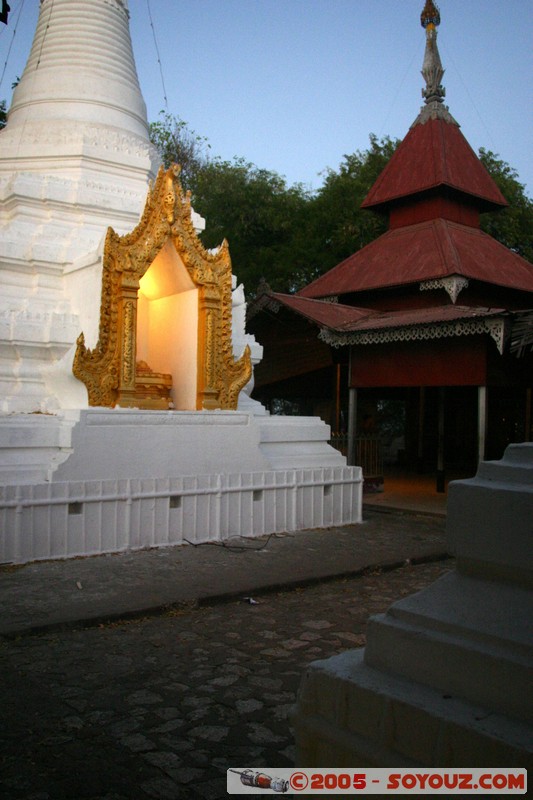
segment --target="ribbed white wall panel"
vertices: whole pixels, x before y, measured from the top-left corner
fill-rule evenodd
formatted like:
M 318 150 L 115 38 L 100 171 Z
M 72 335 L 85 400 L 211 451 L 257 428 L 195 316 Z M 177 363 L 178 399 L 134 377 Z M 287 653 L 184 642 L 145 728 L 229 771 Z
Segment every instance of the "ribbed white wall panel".
M 362 517 L 362 477 L 360 468 L 343 466 L 314 469 L 279 470 L 266 472 L 188 476 L 171 479 L 94 480 L 0 487 L 0 562 L 19 564 L 37 560 L 64 558 L 180 544 L 224 540 L 232 536 L 252 537 L 272 533 L 359 523 Z

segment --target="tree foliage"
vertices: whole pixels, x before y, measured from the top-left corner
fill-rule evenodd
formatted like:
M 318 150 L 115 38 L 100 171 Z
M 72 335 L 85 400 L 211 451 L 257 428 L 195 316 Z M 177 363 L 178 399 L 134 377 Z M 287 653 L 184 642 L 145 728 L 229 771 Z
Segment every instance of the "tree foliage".
M 249 290 L 255 289 L 262 278 L 266 279 L 274 290 L 288 291 L 295 288 L 292 277 L 297 231 L 302 222 L 309 197 L 300 185 L 288 187 L 284 178 L 274 172 L 259 168 L 243 159 L 236 158 L 231 161 L 213 160 L 199 173 L 192 190 L 194 208 L 207 220 L 206 230 L 202 235 L 204 245 L 209 248 L 218 245 L 224 238 L 229 240 L 233 269 Z
M 0 101 L 0 129 L 4 128 L 6 124 L 7 120 L 7 115 L 6 102 L 7 101 L 4 100 Z
M 490 151 L 480 147 L 479 155 L 480 159 L 487 169 L 510 206 L 502 210 L 482 215 L 481 222 L 482 229 L 503 244 L 529 261 L 533 263 L 533 202 L 525 193 L 525 186 L 519 182 L 517 172 L 497 155 Z
M 371 133 L 369 149 L 345 155 L 337 171 L 329 168 L 325 171 L 323 184 L 310 200 L 302 233 L 306 237 L 308 253 L 306 282 L 317 277 L 372 241 L 386 231 L 387 223 L 383 217 L 361 209 L 363 200 L 394 152 L 400 141 L 387 137 L 380 139 Z
M 210 146 L 207 139 L 197 134 L 189 128 L 186 122 L 167 112 L 161 111 L 158 121 L 150 123 L 149 130 L 150 139 L 157 149 L 165 167 L 170 167 L 174 162 L 181 165 L 181 181 L 184 189 L 189 190 L 193 188 L 198 175 L 209 164 L 208 151 Z

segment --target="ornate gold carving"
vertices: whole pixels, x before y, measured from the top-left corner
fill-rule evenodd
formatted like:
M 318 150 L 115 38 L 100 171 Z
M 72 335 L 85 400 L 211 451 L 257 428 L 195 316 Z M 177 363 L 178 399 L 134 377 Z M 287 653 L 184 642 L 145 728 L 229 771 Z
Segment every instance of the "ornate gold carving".
M 206 351 L 206 371 L 207 381 L 209 385 L 214 385 L 214 358 L 215 354 L 214 350 L 213 333 L 213 317 L 212 312 L 207 312 L 206 319 L 206 341 L 205 345 Z
M 126 301 L 124 309 L 124 337 L 123 358 L 122 375 L 125 384 L 131 384 L 134 380 L 135 375 L 134 371 L 135 353 L 135 330 L 134 326 L 135 318 L 133 301 Z
M 149 190 L 144 211 L 139 224 L 131 233 L 119 237 L 112 228 L 108 229 L 104 248 L 99 338 L 93 351 L 86 348 L 82 333 L 78 338 L 72 373 L 87 386 L 90 406 L 113 406 L 117 403 L 145 407 L 137 389 L 136 342 L 136 293 L 141 279 L 167 241 L 171 241 L 198 290 L 198 355 L 197 408 L 236 409 L 240 391 L 250 379 L 252 372 L 249 346 L 238 360 L 233 359 L 231 323 L 231 263 L 227 241 L 214 253 L 208 253 L 200 242 L 192 224 L 190 195 L 184 195 L 179 180 L 179 167 L 175 165 L 166 171 L 161 167 L 154 185 Z

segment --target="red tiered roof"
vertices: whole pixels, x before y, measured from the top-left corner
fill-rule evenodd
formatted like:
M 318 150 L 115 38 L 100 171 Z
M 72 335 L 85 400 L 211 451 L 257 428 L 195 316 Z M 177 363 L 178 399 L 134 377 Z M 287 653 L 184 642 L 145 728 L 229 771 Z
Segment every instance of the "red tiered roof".
M 440 118 L 414 124 L 374 184 L 361 206 L 378 211 L 401 199 L 441 187 L 448 187 L 474 199 L 482 212 L 508 205 L 505 199 L 489 174 L 468 143 L 455 122 Z
M 300 296 L 277 293 L 269 293 L 269 298 L 305 318 L 321 326 L 337 329 L 341 329 L 375 313 L 369 309 L 305 298 Z
M 385 312 L 309 299 L 278 293 L 270 293 L 268 298 L 322 328 L 326 328 L 339 333 L 348 333 L 380 330 L 393 327 L 402 328 L 477 319 L 495 317 L 505 314 L 505 309 L 475 306 L 447 305 L 425 308 L 406 309 L 390 312 Z
M 357 292 L 398 286 L 457 275 L 491 284 L 529 292 L 533 292 L 533 265 L 479 229 L 442 219 L 436 219 L 388 231 L 376 240 L 354 254 L 301 290 L 298 296 L 310 298 L 321 298 Z

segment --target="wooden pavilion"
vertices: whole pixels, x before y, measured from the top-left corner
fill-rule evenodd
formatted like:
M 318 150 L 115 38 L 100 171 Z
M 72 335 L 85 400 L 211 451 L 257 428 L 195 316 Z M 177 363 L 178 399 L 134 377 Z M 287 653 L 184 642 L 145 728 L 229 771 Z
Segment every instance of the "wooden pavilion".
M 365 209 L 388 217 L 388 231 L 294 295 L 275 294 L 265 286 L 250 309 L 249 328 L 264 347 L 264 359 L 255 372 L 256 398 L 285 410 L 321 414 L 336 432 L 347 431 L 349 464 L 366 459 L 355 443 L 388 439 L 388 456 L 409 468 L 437 472 L 437 489 L 443 492 L 445 471 L 456 474 L 473 471 L 479 458 L 500 458 L 507 443 L 532 440 L 533 355 L 530 348 L 521 347 L 517 332 L 533 319 L 533 265 L 480 230 L 480 213 L 504 208 L 506 201 L 464 137 L 443 101 L 442 67 L 437 46 L 438 8 L 428 0 L 420 18 L 426 32 L 424 107 L 362 204 Z M 380 468 L 366 464 L 367 476 Z

